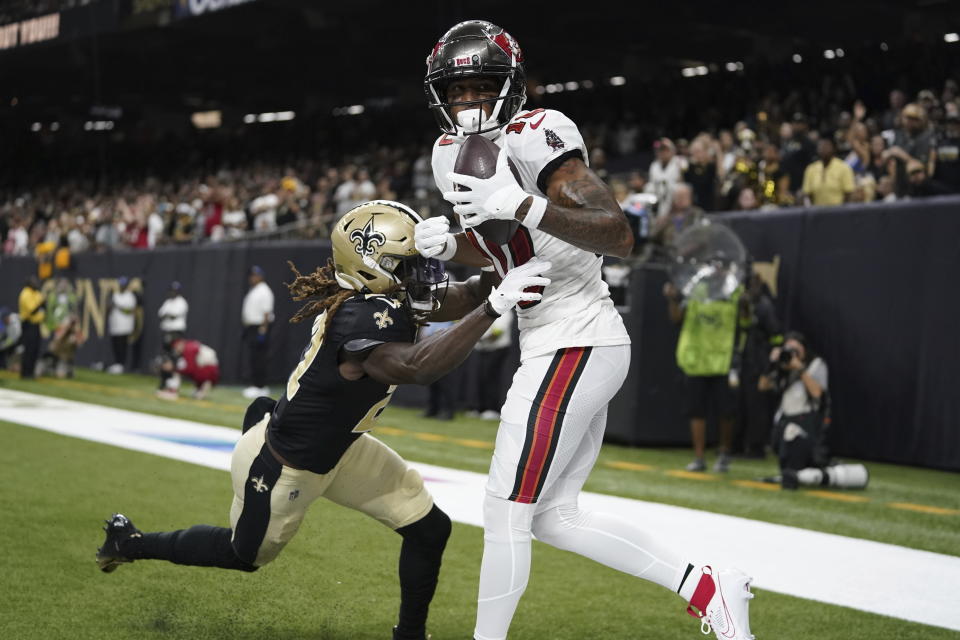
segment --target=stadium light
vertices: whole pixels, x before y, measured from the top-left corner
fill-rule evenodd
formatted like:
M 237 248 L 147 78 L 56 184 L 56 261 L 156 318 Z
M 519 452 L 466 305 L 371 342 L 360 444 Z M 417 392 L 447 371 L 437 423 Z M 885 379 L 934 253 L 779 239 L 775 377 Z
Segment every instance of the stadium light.
M 793 62 L 798 64 L 802 62 L 803 57 L 799 54 L 793 54 L 792 59 Z
M 622 76 L 614 76 L 609 79 L 610 86 L 622 86 L 626 84 L 626 79 Z
M 955 43 L 960 41 L 960 34 L 954 32 L 944 34 L 944 41 L 947 43 Z
M 31 126 L 31 131 L 35 132 L 39 132 L 41 130 L 42 126 L 40 122 L 33 122 Z
M 547 93 L 552 94 L 557 92 L 558 90 L 555 84 L 548 84 L 545 89 Z
M 741 71 L 744 69 L 744 64 L 740 61 L 733 62 L 732 61 L 725 64 L 725 68 L 728 72 L 732 72 Z
M 257 121 L 261 123 L 274 122 L 276 119 L 276 113 L 272 112 L 266 112 L 257 115 Z
M 584 80 L 581 82 L 581 86 L 585 89 L 593 89 L 594 85 L 593 81 L 591 80 Z
M 51 123 L 50 128 L 51 131 L 58 131 L 60 127 L 60 123 L 57 121 L 55 121 Z
M 276 121 L 287 121 L 295 119 L 295 111 L 284 111 L 282 112 L 277 112 L 277 116 Z
M 844 57 L 845 53 L 843 49 L 839 48 L 835 50 L 836 58 L 840 58 Z
M 579 83 L 575 81 L 567 81 L 564 86 L 567 91 L 575 91 L 579 89 Z
M 191 115 L 191 123 L 198 129 L 204 129 L 221 127 L 222 121 L 222 112 L 218 110 L 211 110 L 213 111 L 195 112 Z
M 829 60 L 834 59 L 836 54 L 833 50 L 828 49 L 823 52 L 823 54 L 824 58 Z
M 538 85 L 535 89 L 535 93 L 538 95 L 542 95 L 546 92 L 546 88 L 542 85 Z
M 889 47 L 887 43 L 885 42 L 881 42 L 880 44 L 880 48 L 882 51 L 887 52 L 889 49 Z
M 360 115 L 364 113 L 365 109 L 364 105 L 353 105 L 346 108 L 346 113 L 349 115 Z
M 246 114 L 243 119 L 244 124 L 251 124 L 255 122 L 257 118 L 256 114 Z

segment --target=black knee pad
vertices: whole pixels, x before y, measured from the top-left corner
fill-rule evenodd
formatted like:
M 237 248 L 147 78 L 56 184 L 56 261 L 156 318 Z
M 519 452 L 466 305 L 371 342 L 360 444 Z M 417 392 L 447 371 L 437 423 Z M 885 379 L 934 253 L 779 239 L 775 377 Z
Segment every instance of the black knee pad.
M 257 398 L 247 407 L 243 421 L 242 433 L 246 433 L 250 428 L 259 422 L 263 418 L 264 414 L 272 413 L 277 403 L 278 402 L 266 396 L 262 396 Z
M 451 533 L 452 529 L 451 521 L 447 514 L 434 505 L 428 514 L 413 524 L 396 530 L 405 540 L 424 548 L 436 549 L 442 552 Z

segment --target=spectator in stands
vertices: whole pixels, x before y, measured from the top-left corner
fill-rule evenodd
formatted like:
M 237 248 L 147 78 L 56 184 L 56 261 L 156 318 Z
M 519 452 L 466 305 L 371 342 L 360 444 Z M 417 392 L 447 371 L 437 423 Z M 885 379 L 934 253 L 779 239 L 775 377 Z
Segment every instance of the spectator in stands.
M 736 210 L 746 211 L 753 210 L 760 208 L 760 201 L 752 187 L 744 187 L 738 192 Z
M 960 193 L 960 114 L 955 113 L 946 116 L 944 135 L 938 138 L 936 146 L 936 171 L 933 178 L 954 193 Z
M 855 188 L 853 172 L 849 165 L 836 157 L 835 143 L 832 136 L 825 136 L 817 142 L 817 154 L 820 159 L 808 166 L 804 174 L 802 190 L 807 203 L 816 206 L 840 205 L 851 200 Z
M 894 160 L 893 166 L 895 187 L 898 196 L 906 195 L 908 188 L 907 164 L 913 159 L 924 164 L 927 175 L 935 174 L 935 156 L 936 152 L 932 130 L 929 128 L 925 111 L 919 104 L 910 103 L 903 107 L 901 114 L 901 127 L 896 130 L 891 147 L 886 150 L 886 156 Z
M 212 348 L 195 340 L 188 340 L 181 337 L 172 341 L 170 354 L 161 365 L 160 374 L 161 380 L 156 395 L 162 399 L 175 400 L 179 397 L 179 390 L 182 375 L 193 381 L 196 388 L 193 394 L 194 399 L 204 399 L 219 380 L 220 372 L 217 354 Z
M 674 186 L 671 196 L 671 208 L 670 212 L 655 219 L 653 223 L 653 230 L 650 238 L 655 252 L 659 248 L 669 251 L 678 235 L 688 228 L 702 222 L 704 218 L 704 213 L 700 208 L 693 205 L 692 188 L 688 184 L 680 182 Z
M 265 274 L 261 267 L 253 265 L 248 272 L 248 281 L 250 288 L 244 298 L 242 308 L 243 342 L 247 356 L 250 385 L 243 390 L 244 397 L 251 398 L 262 396 L 269 396 L 269 390 L 266 385 L 270 331 L 274 317 L 274 294 L 265 280 Z
M 182 294 L 180 281 L 172 281 L 169 287 L 164 301 L 158 311 L 158 315 L 160 320 L 159 325 L 161 334 L 163 349 L 169 349 L 175 339 L 184 337 L 187 327 L 187 318 L 189 306 Z
M 793 203 L 793 196 L 790 189 L 790 178 L 786 171 L 782 168 L 780 158 L 780 149 L 773 142 L 768 142 L 762 145 L 762 158 L 758 165 L 758 183 L 760 191 L 759 198 L 762 206 L 787 206 Z
M 707 212 L 716 210 L 716 194 L 718 186 L 718 165 L 721 159 L 715 156 L 709 136 L 701 135 L 694 139 L 690 146 L 690 158 L 689 163 L 683 174 L 683 181 L 691 186 L 693 194 L 693 204 Z
M 108 307 L 108 325 L 114 359 L 114 363 L 106 370 L 110 374 L 120 374 L 125 372 L 130 341 L 136 327 L 137 298 L 131 288 L 130 278 L 122 275 L 118 280 L 118 289 L 112 293 Z
M 657 197 L 656 211 L 658 216 L 662 216 L 672 211 L 671 205 L 674 188 L 681 180 L 683 172 L 683 163 L 677 155 L 673 142 L 668 138 L 661 138 L 654 143 L 655 159 L 650 165 L 649 178 L 645 188 L 646 193 L 651 193 Z
M 790 192 L 797 195 L 802 189 L 805 169 L 816 158 L 816 147 L 809 137 L 807 119 L 804 113 L 798 112 L 793 114 L 791 121 L 780 128 L 782 166 L 790 179 Z
M 870 157 L 868 170 L 878 185 L 883 177 L 892 175 L 890 165 L 893 161 L 889 158 L 885 152 L 887 147 L 886 139 L 881 135 L 877 134 L 872 136 L 870 140 Z
M 929 177 L 926 168 L 923 163 L 912 159 L 907 165 L 908 183 L 907 191 L 905 195 L 910 198 L 927 197 L 939 195 L 944 195 L 952 193 L 951 189 L 945 185 Z
M 8 365 L 8 358 L 14 353 L 21 342 L 22 332 L 22 327 L 18 314 L 8 307 L 0 307 L 0 370 L 5 370 Z
M 889 107 L 883 114 L 881 118 L 880 125 L 883 130 L 892 130 L 896 128 L 903 108 L 906 103 L 906 95 L 901 89 L 894 89 L 889 94 Z
M 19 312 L 22 334 L 21 338 L 24 348 L 20 375 L 21 379 L 34 379 L 36 374 L 36 367 L 41 345 L 41 334 L 40 327 L 45 317 L 45 300 L 40 291 L 40 282 L 38 277 L 32 275 L 27 281 L 19 296 Z

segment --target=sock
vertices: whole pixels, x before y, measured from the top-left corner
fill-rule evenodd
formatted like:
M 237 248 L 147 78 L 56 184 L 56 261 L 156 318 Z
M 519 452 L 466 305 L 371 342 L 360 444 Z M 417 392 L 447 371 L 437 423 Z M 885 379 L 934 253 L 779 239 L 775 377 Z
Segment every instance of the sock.
M 162 559 L 177 564 L 193 566 L 216 567 L 246 571 L 254 571 L 258 568 L 239 559 L 233 549 L 231 542 L 232 529 L 205 525 L 196 525 L 188 529 L 156 533 L 144 533 L 140 538 L 129 538 L 121 543 L 121 552 L 130 559 Z
M 394 635 L 397 640 L 424 640 L 428 610 L 436 589 L 444 549 L 451 530 L 450 518 L 435 505 L 423 519 L 396 531 L 403 537 L 399 563 L 399 571 L 401 590 L 401 601 L 399 619 Z
M 512 618 L 529 579 L 531 548 L 531 526 L 535 504 L 523 504 L 487 495 L 484 504 L 484 549 L 481 566 L 477 618 L 474 636 L 476 640 L 501 640 L 506 638 Z

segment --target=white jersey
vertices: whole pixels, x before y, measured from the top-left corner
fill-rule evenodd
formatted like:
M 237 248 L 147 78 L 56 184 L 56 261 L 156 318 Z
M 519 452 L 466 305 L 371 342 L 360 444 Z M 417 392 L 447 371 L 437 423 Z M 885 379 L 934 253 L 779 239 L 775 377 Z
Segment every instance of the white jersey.
M 490 260 L 501 277 L 512 268 L 526 262 L 535 256 L 551 262 L 551 269 L 545 274 L 552 282 L 544 289 L 541 302 L 517 304 L 520 335 L 521 358 L 529 358 L 546 354 L 563 348 L 630 344 L 630 340 L 622 321 L 610 298 L 608 288 L 601 278 L 602 256 L 576 247 L 539 229 L 533 231 L 521 226 L 507 245 L 497 245 L 469 229 L 466 235 L 477 249 Z M 577 126 L 560 111 L 538 109 L 520 113 L 502 128 L 494 142 L 504 149 L 520 176 L 521 184 L 526 192 L 546 197 L 546 181 L 557 167 L 570 157 L 579 157 L 588 163 L 588 153 Z M 434 179 L 442 193 L 454 188 L 447 176 L 453 169 L 463 138 L 442 135 L 434 144 L 432 159 Z

